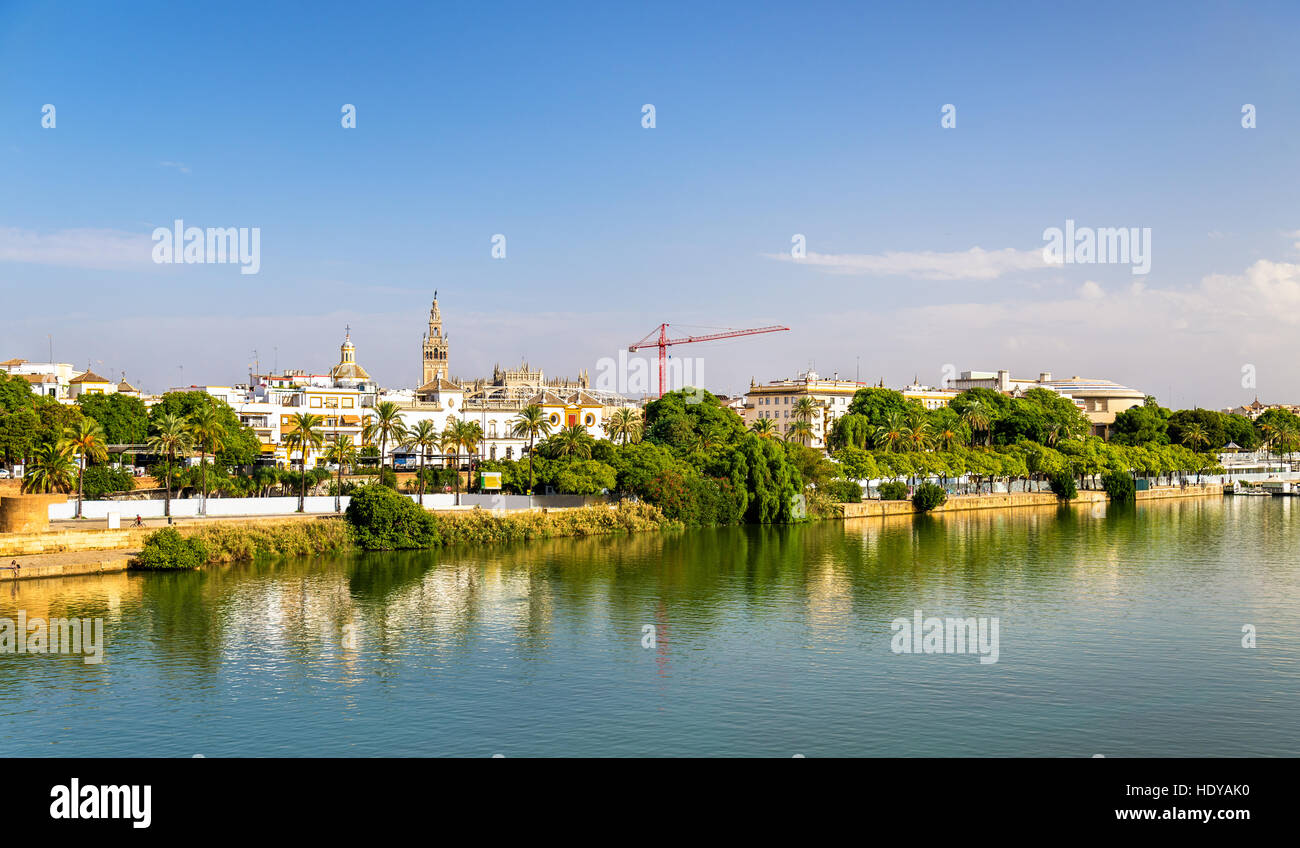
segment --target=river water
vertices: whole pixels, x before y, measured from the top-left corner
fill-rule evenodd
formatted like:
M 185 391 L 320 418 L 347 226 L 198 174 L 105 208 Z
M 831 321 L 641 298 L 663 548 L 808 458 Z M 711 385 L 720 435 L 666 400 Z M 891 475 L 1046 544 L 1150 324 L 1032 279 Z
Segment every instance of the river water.
M 80 655 L 0 654 L 0 755 L 59 756 L 797 756 L 1300 756 L 1300 507 L 1289 498 L 1175 499 L 1128 508 L 1076 506 L 982 511 L 921 518 L 863 519 L 781 528 L 748 527 L 543 542 L 516 546 L 242 564 L 186 574 L 133 573 L 0 584 L 0 618 L 98 617 L 104 620 L 104 661 L 91 665 Z M 997 653 L 932 653 L 898 653 L 894 620 L 914 618 L 942 617 L 997 620 Z M 1249 625 L 1255 647 L 1242 646 Z

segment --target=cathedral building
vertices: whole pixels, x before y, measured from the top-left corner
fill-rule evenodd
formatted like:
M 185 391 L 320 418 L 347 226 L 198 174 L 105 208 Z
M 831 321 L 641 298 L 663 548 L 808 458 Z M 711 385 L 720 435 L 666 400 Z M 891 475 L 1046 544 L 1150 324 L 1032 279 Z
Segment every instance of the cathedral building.
M 452 376 L 449 370 L 449 341 L 444 328 L 436 291 L 429 314 L 428 329 L 421 344 L 422 382 L 414 392 L 391 392 L 380 399 L 395 401 L 403 408 L 403 423 L 410 428 L 421 420 L 431 420 L 438 430 L 443 430 L 451 417 L 479 423 L 484 435 L 481 459 L 518 459 L 524 456 L 528 439 L 513 436 L 514 421 L 524 407 L 534 403 L 543 408 L 552 433 L 569 426 L 581 426 L 594 438 L 605 438 L 604 424 L 614 409 L 635 404 L 617 393 L 592 390 L 586 369 L 580 371 L 577 377 L 548 378 L 541 369 L 533 369 L 526 361 L 514 369 L 503 369 L 498 363 L 490 378 L 463 379 Z M 400 465 L 406 457 L 403 448 L 396 448 L 396 456 Z

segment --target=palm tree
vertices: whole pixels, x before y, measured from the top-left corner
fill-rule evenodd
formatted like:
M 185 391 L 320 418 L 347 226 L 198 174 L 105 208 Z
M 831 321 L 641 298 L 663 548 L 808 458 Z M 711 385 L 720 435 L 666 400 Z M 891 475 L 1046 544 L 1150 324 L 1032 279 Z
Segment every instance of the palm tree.
M 796 419 L 791 423 L 786 432 L 785 437 L 787 441 L 797 441 L 806 447 L 814 434 L 812 427 L 809 421 Z
M 1295 449 L 1297 442 L 1300 442 L 1300 431 L 1295 422 L 1289 419 L 1284 419 L 1275 426 L 1275 440 L 1279 447 L 1279 453 L 1284 453 L 1289 461 L 1291 452 Z
M 415 448 L 419 454 L 418 476 L 419 480 L 419 505 L 423 507 L 423 497 L 425 490 L 425 477 L 424 473 L 426 455 L 429 450 L 440 447 L 440 435 L 430 419 L 421 419 L 413 429 L 408 429 L 406 433 L 406 446 Z
M 910 448 L 916 451 L 925 451 L 932 446 L 931 428 L 929 424 L 917 417 L 906 430 L 906 438 Z
M 629 407 L 623 407 L 614 411 L 610 419 L 605 425 L 606 432 L 610 439 L 621 441 L 625 446 L 629 441 L 636 442 L 640 440 L 643 430 L 643 421 L 639 411 Z
M 527 494 L 531 496 L 534 479 L 533 474 L 533 450 L 536 438 L 540 435 L 544 437 L 549 435 L 551 425 L 546 414 L 538 404 L 529 404 L 523 408 L 514 421 L 511 432 L 514 437 L 519 438 L 527 437 L 529 441 L 528 451 L 529 457 L 529 482 Z
M 185 420 L 178 415 L 171 413 L 164 413 L 153 423 L 153 433 L 149 438 L 147 443 L 150 450 L 155 453 L 166 457 L 167 461 L 165 468 L 165 514 L 171 524 L 171 475 L 177 456 L 192 449 L 192 438 L 189 426 Z
M 986 445 L 991 438 L 991 417 L 987 409 L 977 401 L 973 401 L 961 415 L 962 420 L 970 430 L 973 436 L 982 433 L 986 435 Z
M 76 517 L 82 517 L 83 478 L 88 460 L 101 461 L 107 459 L 106 438 L 104 427 L 95 419 L 84 417 L 75 425 L 66 429 L 59 446 L 66 449 L 79 461 Z
M 372 442 L 378 437 L 380 444 L 379 466 L 382 469 L 384 463 L 387 443 L 390 438 L 396 443 L 400 443 L 404 436 L 405 426 L 402 420 L 402 412 L 395 402 L 380 402 L 375 407 L 375 415 L 370 418 L 363 431 L 363 439 L 368 442 Z
M 58 492 L 68 493 L 73 487 L 72 479 L 75 469 L 71 452 L 54 444 L 46 444 L 36 446 L 33 454 L 34 462 L 24 475 L 21 492 L 48 494 Z
M 323 422 L 322 416 L 306 413 L 295 413 L 290 420 L 289 425 L 292 429 L 282 438 L 289 454 L 295 449 L 300 452 L 301 482 L 298 512 L 305 512 L 306 466 L 307 456 L 311 450 L 319 450 L 324 443 L 324 436 L 320 429 Z
M 481 426 L 478 422 L 468 421 L 462 421 L 458 423 L 457 434 L 459 445 L 465 449 L 468 459 L 468 470 L 469 476 L 467 486 L 473 486 L 473 475 L 475 470 L 478 448 L 484 437 Z
M 960 445 L 964 441 L 960 427 L 948 424 L 944 424 L 935 432 L 934 437 L 935 441 L 943 451 L 950 451 L 956 446 Z
M 760 417 L 751 425 L 750 430 L 761 439 L 773 438 L 778 435 L 777 424 L 775 420 L 764 417 Z
M 589 459 L 594 440 L 582 425 L 574 424 L 562 429 L 548 440 L 548 448 L 558 457 L 574 457 L 582 459 Z
M 908 428 L 901 413 L 896 411 L 888 414 L 884 423 L 876 429 L 875 440 L 876 446 L 888 452 L 895 452 L 906 445 Z
M 1199 445 L 1208 445 L 1210 440 L 1205 428 L 1200 424 L 1196 422 L 1192 422 L 1184 427 L 1182 435 L 1182 443 L 1194 451 L 1196 451 Z
M 335 512 L 341 512 L 342 479 L 344 465 L 355 466 L 358 459 L 357 449 L 349 436 L 341 434 L 333 434 L 324 455 L 327 462 L 336 463 L 338 468 L 335 501 Z
M 206 513 L 207 488 L 206 471 L 206 457 L 208 453 L 215 454 L 223 448 L 228 434 L 215 405 L 205 405 L 197 409 L 191 414 L 188 423 L 193 441 L 200 453 L 201 492 L 201 511 Z
M 452 457 L 452 466 L 454 473 L 454 480 L 456 500 L 456 505 L 460 505 L 460 482 L 459 453 L 462 443 L 459 427 L 464 423 L 453 417 L 449 417 L 444 429 L 439 436 L 439 446 L 442 452 Z

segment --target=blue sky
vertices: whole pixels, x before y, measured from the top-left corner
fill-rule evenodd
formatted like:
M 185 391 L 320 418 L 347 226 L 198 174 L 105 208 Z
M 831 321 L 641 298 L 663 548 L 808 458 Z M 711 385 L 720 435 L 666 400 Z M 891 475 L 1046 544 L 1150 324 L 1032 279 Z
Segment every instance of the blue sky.
M 454 373 L 469 378 L 524 357 L 555 375 L 591 370 L 664 320 L 682 328 L 788 323 L 791 333 L 676 349 L 703 358 L 707 385 L 725 392 L 808 368 L 898 383 L 940 381 L 944 366 L 1111 377 L 1179 405 L 1300 400 L 1292 344 L 1300 303 L 1297 9 L 1293 4 L 1095 4 L 1080 9 L 1040 4 L 678 4 L 224 4 L 217 10 L 149 2 L 44 4 L 0 1 L 0 357 L 44 358 L 51 333 L 57 359 L 127 376 L 154 391 L 178 383 L 241 382 L 256 348 L 264 365 L 328 369 L 349 323 L 362 361 L 385 385 L 413 385 L 430 293 L 440 290 Z M 1032 258 L 1067 217 L 1082 226 L 1152 228 L 1152 273 L 1138 277 L 1123 265 L 1025 267 L 1024 261 L 978 263 L 972 248 Z M 246 276 L 230 265 L 154 265 L 149 233 L 179 217 L 195 227 L 261 227 L 261 273 Z M 788 260 L 793 234 L 804 234 L 813 263 Z M 357 129 L 340 127 L 342 104 L 357 105 Z M 507 236 L 507 258 L 491 259 L 491 236 Z M 940 128 L 942 105 L 956 105 L 957 127 Z M 57 106 L 56 128 L 40 126 L 44 103 Z M 1257 127 L 1240 126 L 1245 103 L 1256 106 Z M 644 103 L 655 104 L 656 127 L 641 127 Z M 1259 385 L 1241 386 L 1247 364 Z

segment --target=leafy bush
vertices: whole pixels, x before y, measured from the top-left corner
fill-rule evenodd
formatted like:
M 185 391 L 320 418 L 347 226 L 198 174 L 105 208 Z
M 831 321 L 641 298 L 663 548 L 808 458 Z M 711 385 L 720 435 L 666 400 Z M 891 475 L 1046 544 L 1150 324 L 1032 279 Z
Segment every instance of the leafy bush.
M 927 512 L 945 503 L 947 499 L 947 494 L 944 488 L 936 484 L 925 482 L 917 486 L 912 498 L 912 503 L 916 510 L 922 512 Z
M 346 517 L 357 545 L 365 550 L 397 550 L 429 548 L 439 544 L 440 538 L 434 517 L 408 498 L 383 485 L 363 486 L 353 494 L 346 512 Z
M 835 502 L 840 503 L 859 503 L 862 499 L 862 490 L 860 484 L 852 480 L 840 480 L 831 480 L 820 490 Z
M 1130 502 L 1135 500 L 1136 492 L 1136 485 L 1130 473 L 1119 471 L 1111 471 L 1103 476 L 1103 487 L 1111 500 L 1122 502 Z
M 661 510 L 649 504 L 625 502 L 614 508 L 606 506 L 592 506 L 565 510 L 506 512 L 478 509 L 436 515 L 437 531 L 443 544 L 481 544 L 524 541 L 541 538 L 583 536 L 639 532 L 680 527 L 679 523 L 667 518 Z
M 1072 475 L 1067 472 L 1058 472 L 1050 477 L 1050 486 L 1051 490 L 1060 500 L 1065 501 L 1075 499 L 1078 495 L 1076 484 Z
M 879 495 L 882 500 L 907 500 L 907 484 L 901 481 L 891 481 L 889 482 L 881 483 L 878 488 Z
M 196 569 L 208 562 L 208 550 L 203 541 L 196 537 L 183 537 L 175 528 L 165 528 L 147 536 L 141 552 L 133 565 L 138 568 L 150 570 Z
M 112 468 L 107 465 L 95 465 L 87 468 L 84 475 L 83 484 L 84 499 L 89 500 L 98 500 L 107 494 L 119 492 L 128 492 L 134 489 L 134 476 L 129 472 Z
M 194 538 L 201 540 L 207 548 L 207 562 L 229 562 L 279 556 L 307 556 L 346 551 L 352 546 L 347 522 L 335 518 L 275 522 L 217 523 L 203 526 L 195 532 Z
M 390 468 L 385 467 L 380 469 L 379 474 L 379 485 L 386 487 L 392 490 L 396 490 L 397 486 L 397 477 L 395 471 Z

